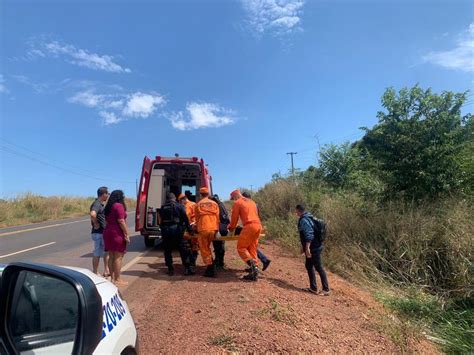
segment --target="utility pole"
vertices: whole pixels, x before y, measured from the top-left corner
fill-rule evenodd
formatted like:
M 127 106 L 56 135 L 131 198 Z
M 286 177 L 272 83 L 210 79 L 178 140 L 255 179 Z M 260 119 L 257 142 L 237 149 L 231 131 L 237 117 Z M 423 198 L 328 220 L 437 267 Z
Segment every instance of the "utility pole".
M 253 193 L 253 185 L 251 183 L 250 188 L 250 189 Z
M 294 178 L 294 171 L 295 173 L 294 164 L 293 155 L 295 155 L 298 153 L 296 152 L 289 152 L 285 154 L 292 156 L 291 157 L 291 167 L 292 175 Z

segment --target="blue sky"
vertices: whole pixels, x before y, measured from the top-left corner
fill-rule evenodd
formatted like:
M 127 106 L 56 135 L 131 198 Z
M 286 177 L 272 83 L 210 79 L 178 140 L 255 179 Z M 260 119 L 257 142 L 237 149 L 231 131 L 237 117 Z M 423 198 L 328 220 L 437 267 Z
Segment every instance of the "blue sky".
M 258 188 L 269 181 L 275 171 L 285 173 L 291 164 L 287 152 L 296 151 L 295 166 L 302 169 L 316 162 L 317 137 L 321 145 L 357 139 L 362 135 L 358 127 L 375 125 L 381 95 L 387 87 L 421 86 L 441 90 L 465 91 L 473 89 L 474 18 L 472 1 L 341 1 L 335 0 L 153 1 L 25 1 L 3 0 L 0 5 L 0 61 L 1 169 L 0 196 L 11 197 L 28 191 L 46 195 L 92 195 L 99 185 L 122 189 L 130 196 L 135 196 L 135 181 L 139 176 L 143 156 L 163 155 L 199 156 L 205 159 L 213 176 L 215 191 L 225 196 L 237 186 Z

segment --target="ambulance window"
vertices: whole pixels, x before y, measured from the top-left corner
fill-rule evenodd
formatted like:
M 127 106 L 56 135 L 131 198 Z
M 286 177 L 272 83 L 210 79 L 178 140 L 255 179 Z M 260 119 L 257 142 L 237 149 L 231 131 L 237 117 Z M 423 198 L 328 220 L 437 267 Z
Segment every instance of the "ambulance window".
M 72 353 L 77 327 L 79 321 L 79 302 L 77 293 L 73 286 L 65 281 L 34 272 L 26 271 L 21 271 L 15 289 L 10 315 L 10 329 L 16 349 L 21 353 L 27 351 L 54 346 L 63 353 Z

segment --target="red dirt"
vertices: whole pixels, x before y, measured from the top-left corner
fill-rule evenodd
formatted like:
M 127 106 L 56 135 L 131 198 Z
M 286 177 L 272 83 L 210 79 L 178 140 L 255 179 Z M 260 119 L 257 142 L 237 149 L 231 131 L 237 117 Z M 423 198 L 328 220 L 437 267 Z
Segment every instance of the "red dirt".
M 333 274 L 329 273 L 329 280 L 332 293 L 327 297 L 311 294 L 300 289 L 309 286 L 303 260 L 283 254 L 279 247 L 273 244 L 261 246 L 273 263 L 257 282 L 244 282 L 239 279 L 243 274 L 244 265 L 235 251 L 235 242 L 228 242 L 226 257 L 228 271 L 220 272 L 215 280 L 202 277 L 204 266 L 198 267 L 198 275 L 184 277 L 180 266 L 175 267 L 175 276 L 167 277 L 161 251 L 153 251 L 153 256 L 145 258 L 151 261 L 146 271 L 123 292 L 128 302 L 139 332 L 141 354 L 172 353 L 259 352 L 400 352 L 400 348 L 383 333 L 380 321 L 386 314 L 382 306 L 373 299 L 369 293 L 354 286 Z M 408 352 L 438 352 L 430 343 L 411 340 Z M 176 254 L 175 263 L 180 261 Z

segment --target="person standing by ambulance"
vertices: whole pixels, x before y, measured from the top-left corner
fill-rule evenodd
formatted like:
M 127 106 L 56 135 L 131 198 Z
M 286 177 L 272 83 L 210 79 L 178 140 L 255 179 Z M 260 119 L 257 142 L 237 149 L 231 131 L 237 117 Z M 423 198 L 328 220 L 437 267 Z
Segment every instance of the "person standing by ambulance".
M 168 275 L 170 276 L 174 275 L 174 271 L 172 253 L 173 247 L 178 247 L 184 269 L 184 275 L 193 275 L 194 271 L 190 268 L 191 264 L 190 259 L 190 250 L 187 246 L 183 237 L 185 229 L 191 232 L 191 229 L 187 215 L 184 207 L 176 202 L 176 196 L 172 193 L 168 193 L 166 197 L 166 203 L 159 209 L 160 221 L 160 226 L 162 235 L 164 250 L 165 263 L 168 269 Z
M 192 234 L 187 231 L 184 234 L 184 238 L 187 242 L 187 246 L 190 250 L 190 267 L 193 275 L 196 266 L 196 262 L 198 254 L 199 248 L 198 242 L 197 238 L 192 238 Z M 178 201 L 185 209 L 191 228 L 195 225 L 196 221 L 195 216 L 195 207 L 196 203 L 190 200 L 187 195 L 181 193 L 178 197 Z
M 209 277 L 216 277 L 216 267 L 213 262 L 212 253 L 210 247 L 212 242 L 215 238 L 216 234 L 219 229 L 219 208 L 218 204 L 209 198 L 209 191 L 207 187 L 203 187 L 199 190 L 201 197 L 200 201 L 195 206 L 195 211 L 196 225 L 198 236 L 199 247 L 204 264 L 207 266 L 204 276 Z
M 258 242 L 262 229 L 257 207 L 254 201 L 242 196 L 240 190 L 237 189 L 232 192 L 230 196 L 235 202 L 232 208 L 231 222 L 228 229 L 232 232 L 234 231 L 240 218 L 243 225 L 243 228 L 237 243 L 237 251 L 242 259 L 250 268 L 249 273 L 243 277 L 244 280 L 257 281 L 259 270 L 257 266 L 257 254 Z
M 90 207 L 90 215 L 92 227 L 91 236 L 94 243 L 93 257 L 92 259 L 93 273 L 100 275 L 99 274 L 98 269 L 101 257 L 103 257 L 104 263 L 104 272 L 102 276 L 106 277 L 110 276 L 108 261 L 108 253 L 104 251 L 104 247 L 103 232 L 106 224 L 106 220 L 104 212 L 104 207 L 109 195 L 107 187 L 103 186 L 97 189 L 97 197 Z

